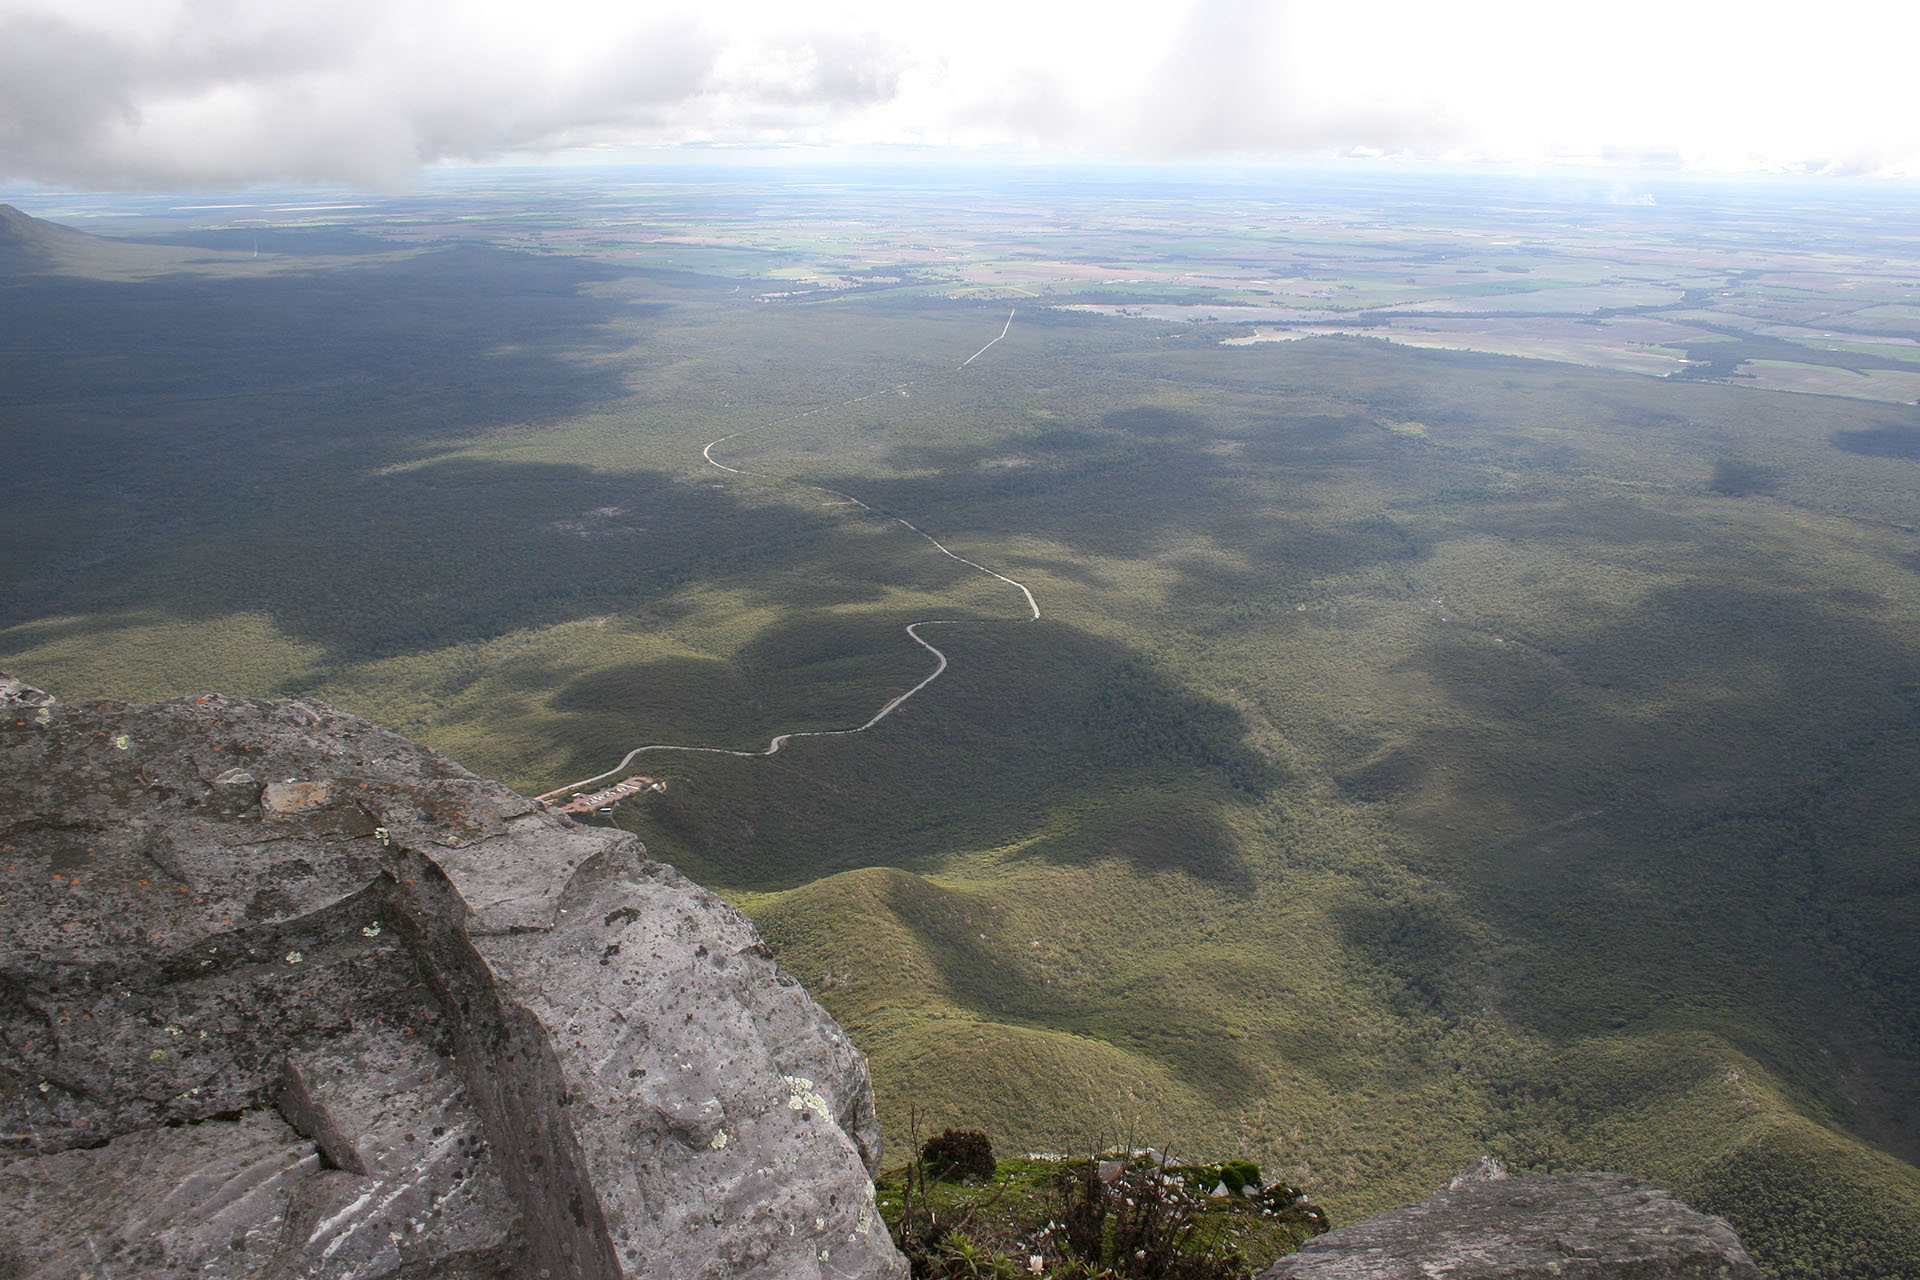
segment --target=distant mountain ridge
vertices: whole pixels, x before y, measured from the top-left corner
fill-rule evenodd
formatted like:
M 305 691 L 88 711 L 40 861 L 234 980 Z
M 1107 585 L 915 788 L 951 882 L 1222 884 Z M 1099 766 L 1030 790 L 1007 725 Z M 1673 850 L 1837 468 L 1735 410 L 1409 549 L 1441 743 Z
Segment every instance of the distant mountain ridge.
M 167 245 L 129 242 L 95 235 L 35 216 L 7 204 L 0 204 L 0 277 L 45 274 L 122 278 L 169 272 L 228 258 L 239 260 L 245 256 Z
M 9 204 L 0 204 L 0 268 L 16 267 L 38 263 L 48 264 L 104 249 L 121 248 L 102 239 L 26 213 Z

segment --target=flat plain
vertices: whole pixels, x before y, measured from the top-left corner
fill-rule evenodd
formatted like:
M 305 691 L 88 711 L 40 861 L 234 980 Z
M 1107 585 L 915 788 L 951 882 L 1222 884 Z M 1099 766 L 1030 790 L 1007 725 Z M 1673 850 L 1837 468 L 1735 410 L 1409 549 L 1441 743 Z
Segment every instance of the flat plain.
M 1281 1170 L 1343 1221 L 1418 1197 L 1481 1153 L 1528 1171 L 1602 1166 L 1661 1181 L 1734 1222 L 1773 1276 L 1891 1276 L 1920 1273 L 1920 445 L 1920 275 L 1912 191 L 1784 182 L 1725 187 L 1274 175 L 686 170 L 446 177 L 411 197 L 209 197 L 217 212 L 125 197 L 10 196 L 31 214 L 130 243 L 0 256 L 0 413 L 11 463 L 0 480 L 0 665 L 71 700 L 224 691 L 324 697 L 535 794 L 606 770 L 643 743 L 762 749 L 775 734 L 858 726 L 932 668 L 903 627 L 930 618 L 950 668 L 868 733 L 797 740 L 769 758 L 663 752 L 644 757 L 667 791 L 621 804 L 610 819 L 741 906 L 868 1054 L 894 1151 L 915 1122 L 985 1128 L 1005 1149 L 1072 1151 L 1127 1139 Z M 1034 593 L 1037 621 L 1012 586 L 940 554 L 894 516 Z

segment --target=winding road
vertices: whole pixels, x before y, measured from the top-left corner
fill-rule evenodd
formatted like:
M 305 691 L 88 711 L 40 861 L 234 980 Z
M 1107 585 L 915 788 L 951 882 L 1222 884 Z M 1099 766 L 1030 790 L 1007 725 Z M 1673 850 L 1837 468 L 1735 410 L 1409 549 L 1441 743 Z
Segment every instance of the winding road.
M 856 727 L 826 730 L 794 731 L 775 735 L 764 749 L 756 750 L 676 744 L 649 744 L 633 748 L 615 766 L 603 772 L 554 789 L 534 798 L 542 802 L 569 792 L 583 790 L 625 771 L 639 756 L 654 752 L 684 752 L 760 758 L 776 754 L 789 742 L 804 738 L 844 736 L 868 732 L 940 677 L 950 665 L 947 655 L 920 633 L 922 628 L 961 624 L 966 619 L 932 619 L 913 622 L 904 628 L 906 635 L 936 658 L 935 668 L 911 688 L 887 701 L 870 719 Z M 803 481 L 787 481 L 824 492 L 867 513 L 889 519 L 922 538 L 941 554 L 1018 590 L 1029 611 L 1027 621 L 1039 620 L 1042 613 L 1031 590 L 1024 584 L 952 551 L 936 538 L 904 518 L 878 510 L 853 495 Z M 728 474 L 774 480 L 780 478 L 727 465 L 714 458 L 713 450 L 734 440 L 771 431 L 831 410 L 846 408 L 892 392 L 901 392 L 916 384 L 907 381 L 832 405 L 819 406 L 761 426 L 729 434 L 707 443 L 700 452 L 704 462 Z M 1001 333 L 951 370 L 955 375 L 1008 335 L 1015 313 L 1011 309 Z

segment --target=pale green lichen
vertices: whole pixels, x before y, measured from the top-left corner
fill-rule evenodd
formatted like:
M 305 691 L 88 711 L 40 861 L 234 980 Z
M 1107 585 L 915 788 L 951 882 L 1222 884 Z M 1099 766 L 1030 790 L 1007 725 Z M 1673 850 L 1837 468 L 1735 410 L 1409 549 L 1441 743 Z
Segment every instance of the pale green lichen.
M 303 962 L 304 959 L 303 952 L 297 951 L 290 951 L 285 957 L 285 962 L 290 965 L 297 965 Z
M 130 747 L 131 741 L 129 735 L 122 733 L 112 739 L 113 746 L 117 749 L 124 751 Z
M 834 1115 L 828 1102 L 816 1089 L 814 1080 L 797 1076 L 784 1076 L 790 1092 L 788 1104 L 791 1109 L 797 1111 L 810 1109 L 816 1112 L 824 1119 L 830 1122 L 834 1122 Z
M 722 1150 L 728 1143 L 730 1138 L 725 1130 L 720 1130 L 715 1135 L 709 1144 L 711 1149 L 716 1150 Z
M 50 708 L 42 707 L 34 718 L 34 722 L 42 727 L 50 725 L 53 717 Z

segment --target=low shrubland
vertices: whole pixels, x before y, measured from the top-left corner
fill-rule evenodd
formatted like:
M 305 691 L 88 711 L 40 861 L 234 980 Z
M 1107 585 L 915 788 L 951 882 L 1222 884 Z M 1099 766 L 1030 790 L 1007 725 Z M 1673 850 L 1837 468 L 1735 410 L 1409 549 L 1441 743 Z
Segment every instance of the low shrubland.
M 1329 1226 L 1324 1212 L 1296 1188 L 1279 1181 L 1262 1183 L 1258 1167 L 1248 1160 L 1209 1164 L 1177 1164 L 1155 1151 L 1120 1147 L 1077 1159 L 1036 1153 L 993 1162 L 983 1133 L 951 1130 L 926 1142 L 919 1159 L 881 1178 L 875 1185 L 882 1216 L 909 1261 L 915 1280 L 966 1280 L 1039 1276 L 1070 1280 L 1244 1280 Z M 952 1156 L 957 1148 L 986 1163 L 972 1165 L 972 1176 L 958 1176 Z

